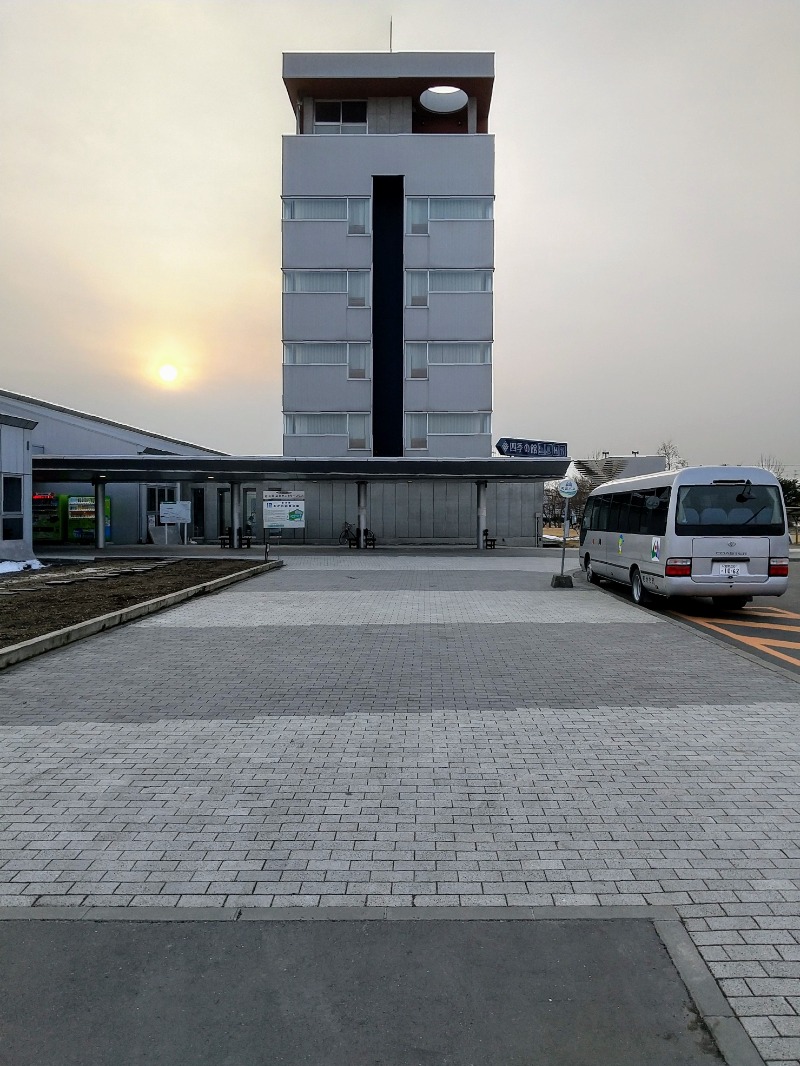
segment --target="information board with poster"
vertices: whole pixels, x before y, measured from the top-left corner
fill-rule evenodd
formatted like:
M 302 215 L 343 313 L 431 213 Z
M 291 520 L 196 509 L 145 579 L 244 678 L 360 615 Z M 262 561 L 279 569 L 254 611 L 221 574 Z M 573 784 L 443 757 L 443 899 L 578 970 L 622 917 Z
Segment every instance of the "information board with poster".
M 266 490 L 263 493 L 263 525 L 265 529 L 305 529 L 305 503 L 303 491 L 294 491 L 286 492 Z
M 176 502 L 161 502 L 159 506 L 159 513 L 160 522 L 165 525 L 170 524 L 187 524 L 191 522 L 191 501 L 178 501 Z

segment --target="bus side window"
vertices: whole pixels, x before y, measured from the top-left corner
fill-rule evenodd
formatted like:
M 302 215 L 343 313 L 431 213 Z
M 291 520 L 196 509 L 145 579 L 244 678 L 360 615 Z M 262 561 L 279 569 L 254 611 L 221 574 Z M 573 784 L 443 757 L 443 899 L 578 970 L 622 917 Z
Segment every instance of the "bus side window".
M 643 524 L 645 512 L 643 494 L 639 492 L 632 492 L 628 521 L 630 533 L 639 534 L 643 529 Z
M 594 528 L 599 531 L 604 531 L 608 529 L 608 522 L 611 499 L 609 496 L 603 496 L 596 499 L 594 515 Z
M 593 528 L 593 515 L 595 504 L 595 499 L 590 497 L 587 501 L 584 511 L 581 526 L 582 530 L 586 531 Z
M 629 526 L 631 493 L 624 493 L 622 494 L 617 494 L 617 499 L 619 506 L 618 531 L 624 534 L 631 531 Z
M 611 505 L 608 520 L 608 528 L 610 533 L 618 533 L 620 530 L 620 512 L 622 509 L 622 501 L 623 499 L 622 492 L 615 492 L 611 499 Z
M 670 487 L 666 487 L 655 490 L 655 496 L 657 500 L 657 506 L 650 512 L 651 534 L 655 536 L 665 536 L 667 527 L 667 518 L 671 491 Z

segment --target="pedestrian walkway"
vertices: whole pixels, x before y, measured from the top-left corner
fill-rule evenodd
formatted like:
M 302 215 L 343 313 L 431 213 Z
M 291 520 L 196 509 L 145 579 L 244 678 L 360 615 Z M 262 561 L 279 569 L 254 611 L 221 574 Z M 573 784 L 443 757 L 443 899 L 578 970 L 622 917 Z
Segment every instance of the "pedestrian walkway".
M 475 566 L 477 554 L 438 556 L 349 553 L 289 557 L 284 569 L 10 669 L 0 679 L 2 741 L 0 889 L 6 905 L 298 907 L 673 905 L 768 1063 L 800 1063 L 800 692 L 797 682 L 657 613 L 645 612 L 578 579 L 573 590 L 549 589 L 557 556 L 496 556 L 512 566 Z

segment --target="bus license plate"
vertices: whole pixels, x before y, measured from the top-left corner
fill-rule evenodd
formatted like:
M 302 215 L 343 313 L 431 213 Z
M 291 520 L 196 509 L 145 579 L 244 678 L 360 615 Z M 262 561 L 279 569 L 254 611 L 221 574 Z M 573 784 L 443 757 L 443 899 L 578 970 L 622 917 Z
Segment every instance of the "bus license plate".
M 725 576 L 739 576 L 741 572 L 741 566 L 736 564 L 726 564 L 724 563 L 720 565 L 720 575 Z

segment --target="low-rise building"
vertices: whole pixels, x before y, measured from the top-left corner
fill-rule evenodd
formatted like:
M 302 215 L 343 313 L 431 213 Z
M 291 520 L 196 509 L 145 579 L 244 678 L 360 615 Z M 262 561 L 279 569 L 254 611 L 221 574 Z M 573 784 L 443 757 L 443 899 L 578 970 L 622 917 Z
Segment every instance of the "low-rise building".
M 32 526 L 31 433 L 38 423 L 33 419 L 6 411 L 0 405 L 0 562 L 10 561 L 19 562 L 31 559 L 33 555 L 32 540 Z

